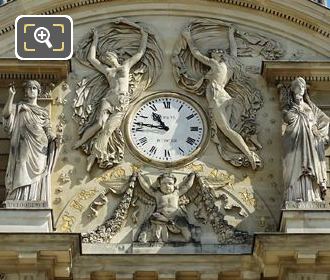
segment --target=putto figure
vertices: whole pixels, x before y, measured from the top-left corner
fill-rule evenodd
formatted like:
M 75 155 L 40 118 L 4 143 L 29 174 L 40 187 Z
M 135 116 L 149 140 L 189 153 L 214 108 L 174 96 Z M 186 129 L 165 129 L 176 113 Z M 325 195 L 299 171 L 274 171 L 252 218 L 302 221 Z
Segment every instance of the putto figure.
M 311 201 L 319 201 L 323 200 L 326 193 L 326 186 L 327 178 L 325 156 L 325 146 L 329 141 L 329 126 L 330 118 L 318 108 L 310 99 L 307 92 L 306 81 L 302 78 L 298 76 L 291 84 L 289 88 L 281 87 L 281 99 L 283 114 L 283 121 L 287 125 L 283 136 L 283 149 L 284 154 L 283 163 L 284 185 L 286 190 L 285 197 L 286 201 L 302 202 Z
M 141 231 L 139 238 L 139 242 L 147 242 L 148 230 L 152 231 L 154 229 L 155 241 L 160 241 L 167 242 L 169 238 L 169 232 L 182 235 L 185 242 L 190 242 L 192 236 L 191 232 L 193 225 L 189 224 L 185 213 L 180 206 L 179 201 L 180 197 L 186 193 L 193 185 L 195 177 L 195 173 L 191 173 L 177 186 L 177 180 L 175 176 L 169 173 L 164 173 L 157 178 L 157 183 L 156 188 L 151 188 L 141 174 L 138 174 L 138 181 L 145 192 L 155 199 L 156 203 L 156 208 L 148 220 L 146 226 Z M 151 226 L 151 229 L 146 229 L 146 227 Z
M 37 81 L 29 80 L 24 84 L 25 93 L 27 100 L 13 105 L 13 100 L 16 93 L 15 87 L 12 85 L 9 89 L 9 97 L 3 111 L 3 122 L 5 131 L 9 133 L 11 138 L 10 147 L 10 152 L 5 181 L 7 193 L 6 200 L 13 200 L 36 201 L 46 202 L 49 207 L 50 183 L 50 174 L 54 165 L 57 143 L 59 143 L 53 132 L 52 134 L 48 110 L 37 105 L 37 98 L 41 91 L 41 86 Z
M 114 164 L 118 163 L 122 160 L 124 153 L 124 141 L 120 127 L 131 100 L 134 98 L 141 89 L 139 85 L 143 84 L 142 88 L 150 85 L 151 81 L 148 76 L 148 72 L 143 64 L 144 58 L 147 54 L 148 50 L 148 39 L 154 45 L 153 37 L 148 35 L 144 28 L 123 18 L 119 18 L 114 21 L 107 30 L 104 26 L 92 30 L 92 41 L 89 39 L 82 41 L 77 52 L 77 57 L 82 63 L 86 64 L 86 60 L 94 69 L 100 73 L 88 80 L 84 79 L 79 83 L 77 91 L 77 98 L 74 105 L 75 109 L 75 115 L 79 122 L 81 138 L 74 144 L 73 148 L 77 149 L 81 146 L 88 155 L 87 171 L 89 171 L 96 160 L 100 168 L 111 168 Z M 131 44 L 127 36 L 131 32 L 133 41 Z M 137 42 L 139 42 L 139 46 L 132 52 Z M 149 62 L 152 61 L 153 57 L 148 56 Z M 136 39 L 136 31 L 140 33 Z M 126 39 L 126 46 L 123 44 Z
M 175 68 L 175 75 L 180 86 L 198 95 L 205 94 L 207 100 L 212 124 L 213 135 L 212 139 L 216 144 L 219 152 L 221 156 L 235 166 L 245 166 L 250 165 L 254 170 L 261 165 L 261 160 L 255 151 L 262 148 L 256 136 L 256 113 L 260 108 L 262 104 L 262 100 L 260 94 L 252 85 L 249 78 L 243 73 L 241 65 L 237 59 L 237 46 L 234 35 L 236 30 L 232 25 L 223 23 L 222 26 L 214 23 L 194 22 L 187 26 L 182 33 L 182 37 L 178 48 L 175 52 L 174 60 Z M 197 41 L 201 47 L 202 35 L 196 33 L 204 28 L 209 36 L 217 37 L 220 32 L 227 34 L 224 40 L 229 42 L 229 54 L 226 49 L 221 47 L 208 50 L 209 56 L 202 54 L 202 50 L 197 46 Z M 198 41 L 193 39 L 193 34 L 195 34 Z

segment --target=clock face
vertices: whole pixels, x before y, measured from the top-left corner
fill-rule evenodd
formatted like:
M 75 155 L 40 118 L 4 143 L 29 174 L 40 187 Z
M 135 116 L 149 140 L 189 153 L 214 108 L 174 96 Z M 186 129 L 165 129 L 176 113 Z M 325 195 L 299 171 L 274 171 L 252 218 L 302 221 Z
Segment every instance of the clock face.
M 128 133 L 131 146 L 137 153 L 141 157 L 150 161 L 161 164 L 172 163 L 179 163 L 193 158 L 200 150 L 202 145 L 205 141 L 206 135 L 206 121 L 203 113 L 199 106 L 188 98 L 172 93 L 165 94 L 164 93 L 153 95 L 138 104 L 136 109 L 130 117 L 128 127 Z

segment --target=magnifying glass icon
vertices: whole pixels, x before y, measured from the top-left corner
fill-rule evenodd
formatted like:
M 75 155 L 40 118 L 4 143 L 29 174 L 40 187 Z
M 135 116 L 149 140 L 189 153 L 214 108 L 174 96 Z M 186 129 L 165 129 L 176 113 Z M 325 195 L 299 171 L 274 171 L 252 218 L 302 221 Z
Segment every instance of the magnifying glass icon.
M 34 32 L 34 39 L 39 43 L 45 43 L 49 49 L 53 47 L 49 39 L 50 37 L 50 33 L 48 29 L 44 27 L 38 27 Z

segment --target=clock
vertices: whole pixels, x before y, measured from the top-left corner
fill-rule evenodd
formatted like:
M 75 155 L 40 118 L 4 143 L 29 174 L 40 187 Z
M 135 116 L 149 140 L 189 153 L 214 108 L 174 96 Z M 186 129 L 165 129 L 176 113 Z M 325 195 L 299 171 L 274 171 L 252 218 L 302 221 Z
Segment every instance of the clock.
M 126 131 L 127 142 L 132 152 L 141 159 L 149 163 L 166 167 L 170 167 L 187 163 L 195 158 L 205 147 L 208 134 L 207 131 L 207 123 L 204 112 L 200 106 L 190 98 L 178 93 L 163 93 L 155 93 L 139 101 L 135 106 L 128 116 Z

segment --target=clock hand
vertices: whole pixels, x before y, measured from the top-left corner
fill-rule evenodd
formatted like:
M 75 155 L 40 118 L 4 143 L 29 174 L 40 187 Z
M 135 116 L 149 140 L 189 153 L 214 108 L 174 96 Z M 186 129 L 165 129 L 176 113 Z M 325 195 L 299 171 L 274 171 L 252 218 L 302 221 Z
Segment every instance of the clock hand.
M 142 126 L 150 127 L 151 128 L 155 128 L 162 129 L 167 131 L 168 129 L 169 128 L 162 125 L 158 125 L 148 124 L 140 122 L 134 122 L 134 124 Z
M 162 125 L 167 132 L 169 129 L 169 127 L 165 125 L 165 124 L 161 119 L 161 115 L 158 114 L 153 112 L 152 114 L 153 120 L 159 122 L 161 125 L 161 127 Z

